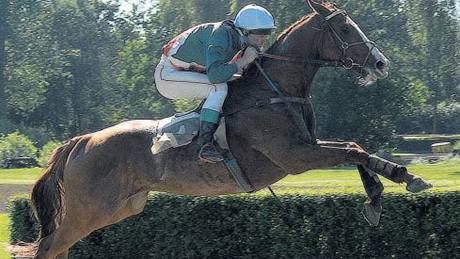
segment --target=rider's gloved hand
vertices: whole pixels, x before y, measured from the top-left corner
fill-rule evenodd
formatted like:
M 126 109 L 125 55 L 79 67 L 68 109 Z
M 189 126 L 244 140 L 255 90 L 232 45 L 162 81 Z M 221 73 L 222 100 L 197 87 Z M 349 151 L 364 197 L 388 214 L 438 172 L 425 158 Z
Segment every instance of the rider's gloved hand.
M 250 46 L 248 47 L 247 47 L 242 57 L 237 61 L 236 62 L 237 68 L 238 66 L 238 71 L 241 72 L 251 63 L 258 57 L 258 52 L 255 47 Z

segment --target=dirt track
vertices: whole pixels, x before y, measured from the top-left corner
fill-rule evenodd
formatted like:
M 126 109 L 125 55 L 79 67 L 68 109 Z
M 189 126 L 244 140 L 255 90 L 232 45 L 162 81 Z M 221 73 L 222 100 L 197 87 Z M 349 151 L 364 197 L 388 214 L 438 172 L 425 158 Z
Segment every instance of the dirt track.
M 32 189 L 33 185 L 13 184 L 0 184 L 0 213 L 6 213 L 6 207 L 8 199 L 11 196 L 19 194 L 30 193 Z

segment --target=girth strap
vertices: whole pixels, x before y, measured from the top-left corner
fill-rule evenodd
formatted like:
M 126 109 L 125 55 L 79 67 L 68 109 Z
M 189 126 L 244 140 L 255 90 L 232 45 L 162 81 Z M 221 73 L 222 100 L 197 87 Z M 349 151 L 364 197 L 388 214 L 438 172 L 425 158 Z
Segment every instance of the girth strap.
M 301 135 L 301 136 L 306 143 L 312 144 L 316 144 L 316 139 L 313 139 L 313 133 L 309 131 L 303 118 L 293 107 L 291 103 L 288 100 L 289 96 L 286 95 L 271 79 L 266 73 L 257 60 L 254 63 L 262 75 L 266 79 L 267 85 L 272 91 L 276 93 L 283 102 L 286 108 L 289 115 L 291 116 L 294 123 Z
M 267 103 L 265 104 L 271 104 L 284 103 L 284 101 L 292 102 L 293 103 L 307 104 L 308 103 L 308 99 L 307 98 L 293 97 L 284 97 L 284 100 L 281 98 L 269 98 Z M 258 103 L 257 101 L 256 104 Z M 267 101 L 266 99 L 265 101 Z
M 256 100 L 256 102 L 252 105 L 247 106 L 237 109 L 237 110 L 225 113 L 224 116 L 230 116 L 241 111 L 246 110 L 253 108 L 262 107 L 269 105 L 276 104 L 284 103 L 283 99 L 281 98 L 276 97 L 272 98 L 268 98 Z M 294 103 L 298 103 L 304 105 L 309 103 L 308 99 L 307 98 L 293 97 L 285 97 L 284 99 L 289 102 Z

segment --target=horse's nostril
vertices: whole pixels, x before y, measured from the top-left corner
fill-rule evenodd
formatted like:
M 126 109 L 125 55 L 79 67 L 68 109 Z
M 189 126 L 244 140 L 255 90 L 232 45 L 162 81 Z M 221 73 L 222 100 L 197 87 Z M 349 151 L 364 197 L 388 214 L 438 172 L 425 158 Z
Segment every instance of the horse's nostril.
M 375 63 L 375 68 L 379 70 L 383 70 L 384 69 L 386 65 L 384 61 L 380 60 Z

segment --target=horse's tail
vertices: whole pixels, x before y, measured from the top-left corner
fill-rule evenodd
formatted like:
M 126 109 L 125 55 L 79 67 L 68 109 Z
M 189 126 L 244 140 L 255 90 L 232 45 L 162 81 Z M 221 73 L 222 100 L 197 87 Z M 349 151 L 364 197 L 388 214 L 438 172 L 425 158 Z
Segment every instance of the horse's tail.
M 63 210 L 63 196 L 64 192 L 63 185 L 63 175 L 66 162 L 71 151 L 79 141 L 81 137 L 76 137 L 63 145 L 55 149 L 49 159 L 47 168 L 45 170 L 43 175 L 35 184 L 33 188 L 31 197 L 33 210 L 35 215 L 38 220 L 41 227 L 40 235 L 40 239 L 49 235 L 55 230 L 60 222 Z

